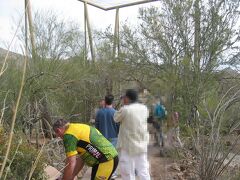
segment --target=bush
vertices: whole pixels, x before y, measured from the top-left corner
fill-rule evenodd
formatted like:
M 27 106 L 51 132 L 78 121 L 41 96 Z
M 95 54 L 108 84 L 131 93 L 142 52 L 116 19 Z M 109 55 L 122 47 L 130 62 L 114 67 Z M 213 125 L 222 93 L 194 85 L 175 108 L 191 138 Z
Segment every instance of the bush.
M 29 174 L 33 165 L 38 154 L 38 150 L 36 149 L 26 141 L 26 139 L 23 134 L 19 133 L 15 133 L 13 139 L 9 156 L 9 159 L 5 167 L 3 177 L 7 175 L 6 179 L 19 180 L 24 179 L 29 176 Z M 44 167 L 46 162 L 46 158 L 42 155 L 39 160 L 33 174 L 31 179 L 37 180 L 44 179 L 45 179 L 44 174 Z M 5 154 L 7 146 L 8 134 L 2 130 L 1 132 L 0 130 L 0 158 L 2 162 L 5 155 Z M 23 137 L 22 139 L 20 138 Z
M 180 124 L 181 135 L 184 137 L 191 137 L 192 133 L 193 133 L 193 129 L 192 128 L 187 126 L 184 124 Z

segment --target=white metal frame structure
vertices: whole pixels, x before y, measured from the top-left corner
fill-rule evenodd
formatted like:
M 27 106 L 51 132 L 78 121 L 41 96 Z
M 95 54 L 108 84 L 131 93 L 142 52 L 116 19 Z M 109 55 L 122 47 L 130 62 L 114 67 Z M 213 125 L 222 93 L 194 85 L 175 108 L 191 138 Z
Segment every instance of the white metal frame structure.
M 89 19 L 88 10 L 88 5 L 94 6 L 95 7 L 106 11 L 111 10 L 116 10 L 115 21 L 114 33 L 113 52 L 112 56 L 113 60 L 119 57 L 120 47 L 119 40 L 120 42 L 119 33 L 119 9 L 122 8 L 131 6 L 138 5 L 145 3 L 149 3 L 158 1 L 160 0 L 77 0 L 79 1 L 83 3 L 84 3 L 84 36 L 85 40 L 84 51 L 84 56 L 85 60 L 87 60 L 88 52 L 87 53 L 88 47 L 88 43 L 89 41 L 90 52 L 92 61 L 95 61 L 95 54 L 93 45 L 93 41 L 91 28 Z M 35 47 L 35 42 L 33 28 L 32 18 L 31 11 L 30 0 L 25 0 L 25 25 L 26 47 L 28 47 L 27 37 L 28 35 L 28 26 L 30 33 L 32 50 L 34 55 Z M 87 37 L 88 35 L 88 39 L 87 41 Z
M 137 5 L 141 4 L 146 3 L 157 1 L 158 0 L 77 0 L 85 3 L 86 1 L 86 3 L 95 7 L 106 11 L 110 10 L 117 9 L 130 6 Z
M 113 59 L 115 59 L 119 56 L 120 50 L 120 46 L 119 41 L 120 43 L 119 32 L 119 9 L 121 8 L 147 3 L 158 1 L 159 0 L 77 0 L 84 3 L 84 24 L 85 44 L 85 48 L 84 53 L 85 61 L 87 58 L 87 35 L 88 33 L 88 38 L 90 49 L 92 60 L 93 61 L 95 61 L 95 54 L 93 46 L 92 35 L 89 18 L 88 12 L 87 5 L 90 5 L 95 7 L 106 11 L 115 9 L 116 11 L 115 21 L 114 34 L 113 54 L 112 55 Z

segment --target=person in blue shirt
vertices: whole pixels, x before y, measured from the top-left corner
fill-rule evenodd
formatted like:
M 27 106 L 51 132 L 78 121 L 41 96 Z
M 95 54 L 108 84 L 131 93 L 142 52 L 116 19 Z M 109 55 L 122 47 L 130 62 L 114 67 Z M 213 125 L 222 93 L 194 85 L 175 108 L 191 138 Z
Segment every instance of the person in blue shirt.
M 154 109 L 154 116 L 155 120 L 154 122 L 154 126 L 157 130 L 158 131 L 158 135 L 155 136 L 157 140 L 157 144 L 161 147 L 164 147 L 164 142 L 165 144 L 164 139 L 163 128 L 164 122 L 162 122 L 166 119 L 167 113 L 167 112 L 165 108 L 161 103 L 162 102 L 158 101 L 155 106 Z
M 101 132 L 104 137 L 110 141 L 115 148 L 116 148 L 118 135 L 119 129 L 119 124 L 114 121 L 114 115 L 116 111 L 113 107 L 114 96 L 112 95 L 108 95 L 106 96 L 105 97 L 105 106 L 97 111 L 96 117 L 95 120 L 95 127 Z M 116 170 L 113 174 L 111 179 L 114 179 L 118 177 L 117 172 Z
M 105 107 L 102 108 L 97 111 L 95 122 L 95 126 L 104 136 L 106 138 L 116 147 L 118 134 L 119 130 L 119 124 L 116 123 L 113 118 L 116 110 L 113 107 L 114 96 L 112 95 L 108 95 L 106 96 L 105 97 Z

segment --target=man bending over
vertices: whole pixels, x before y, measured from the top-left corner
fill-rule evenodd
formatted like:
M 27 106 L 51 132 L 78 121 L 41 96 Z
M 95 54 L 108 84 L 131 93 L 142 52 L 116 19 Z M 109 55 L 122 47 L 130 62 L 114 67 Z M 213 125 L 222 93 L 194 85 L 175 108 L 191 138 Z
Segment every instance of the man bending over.
M 53 129 L 57 136 L 63 139 L 64 143 L 65 150 L 67 158 L 63 176 L 62 180 L 73 180 L 78 174 L 85 164 L 93 168 L 92 169 L 91 180 L 109 180 L 111 177 L 118 164 L 118 154 L 116 150 L 112 144 L 95 128 L 88 125 L 77 123 L 70 123 L 63 119 L 58 119 L 53 125 Z M 77 158 L 78 154 L 80 156 Z

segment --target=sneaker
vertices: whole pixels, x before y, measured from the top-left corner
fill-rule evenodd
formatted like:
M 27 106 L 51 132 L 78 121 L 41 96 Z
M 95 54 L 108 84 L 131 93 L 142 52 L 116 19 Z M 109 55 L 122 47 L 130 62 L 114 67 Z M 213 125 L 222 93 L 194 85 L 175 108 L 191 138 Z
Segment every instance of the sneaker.
M 112 180 L 117 178 L 118 176 L 115 174 L 113 174 L 111 178 Z

